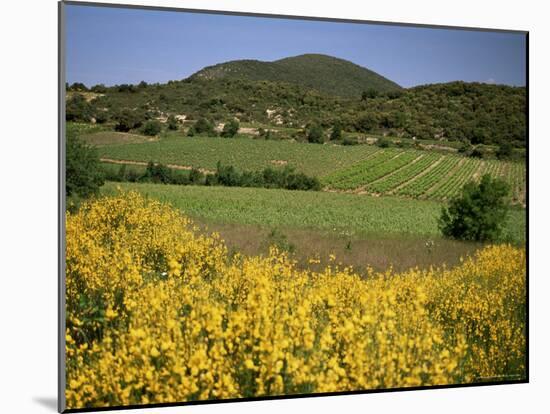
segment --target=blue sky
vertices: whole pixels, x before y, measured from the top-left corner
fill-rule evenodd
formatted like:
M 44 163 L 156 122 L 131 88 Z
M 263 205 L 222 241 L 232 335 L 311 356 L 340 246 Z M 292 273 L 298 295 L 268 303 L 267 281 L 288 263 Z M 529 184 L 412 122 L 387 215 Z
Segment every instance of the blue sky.
M 66 10 L 67 44 L 67 79 L 69 83 L 82 82 L 89 86 L 100 83 L 108 85 L 146 81 L 150 83 L 182 79 L 206 66 L 234 59 L 255 59 L 269 61 L 305 53 L 322 53 L 346 59 L 375 71 L 405 87 L 458 80 L 525 86 L 525 38 L 523 34 L 424 28 L 378 25 L 309 21 L 284 19 L 198 14 L 181 12 L 107 8 L 86 6 L 68 5 Z

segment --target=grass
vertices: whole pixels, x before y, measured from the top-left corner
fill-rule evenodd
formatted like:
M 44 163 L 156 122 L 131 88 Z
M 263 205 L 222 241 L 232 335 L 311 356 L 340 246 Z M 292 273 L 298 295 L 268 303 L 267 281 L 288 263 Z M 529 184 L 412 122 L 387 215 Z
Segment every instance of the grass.
M 125 144 L 136 143 L 149 142 L 157 139 L 153 137 L 147 137 L 143 135 L 136 134 L 111 131 L 102 131 L 89 134 L 85 134 L 81 135 L 82 139 L 89 144 L 97 146 L 109 145 L 116 144 Z
M 511 184 L 514 201 L 523 205 L 525 194 L 525 163 L 474 159 L 452 154 L 439 154 L 411 149 L 382 149 L 368 145 L 345 146 L 329 144 L 322 145 L 281 140 L 282 141 L 253 139 L 248 136 L 238 136 L 234 138 L 204 137 L 187 137 L 178 132 L 164 132 L 160 139 L 152 139 L 131 134 L 102 131 L 83 135 L 86 140 L 97 145 L 100 157 L 118 160 L 147 162 L 151 161 L 214 170 L 219 160 L 226 165 L 232 165 L 239 170 L 259 170 L 269 167 L 290 166 L 303 173 L 321 178 L 324 185 L 337 190 L 350 191 L 358 190 L 383 194 L 395 194 L 413 197 L 443 200 L 455 195 L 467 181 L 479 178 L 482 173 L 488 173 L 496 177 L 500 177 Z M 456 164 L 457 160 L 461 160 L 459 168 L 447 170 L 446 166 Z M 436 162 L 440 166 L 430 171 Z M 419 163 L 411 164 L 418 157 Z
M 473 254 L 483 244 L 457 241 L 440 238 L 415 237 L 369 236 L 365 235 L 349 236 L 342 234 L 332 234 L 321 230 L 286 227 L 270 227 L 232 223 L 215 223 L 202 219 L 195 219 L 195 223 L 199 225 L 200 230 L 203 234 L 218 233 L 227 245 L 230 253 L 238 253 L 254 256 L 267 254 L 270 246 L 274 245 L 290 253 L 300 268 L 321 271 L 330 263 L 330 254 L 334 255 L 338 263 L 347 266 L 351 266 L 360 273 L 365 273 L 367 265 L 377 271 L 384 272 L 391 266 L 395 271 L 404 271 L 411 268 L 427 269 L 431 266 L 440 266 L 444 264 L 451 267 L 460 263 L 460 258 Z M 319 263 L 310 263 L 309 258 L 316 258 Z
M 350 237 L 384 236 L 401 237 L 439 237 L 437 222 L 442 204 L 437 201 L 404 199 L 391 197 L 375 197 L 364 195 L 249 188 L 239 188 L 192 186 L 180 186 L 134 183 L 106 183 L 101 192 L 107 194 L 115 193 L 117 187 L 127 190 L 135 190 L 153 198 L 167 202 L 184 211 L 187 215 L 214 223 L 231 223 L 262 226 L 270 228 L 277 227 L 321 230 L 332 236 L 339 235 Z M 525 209 L 513 208 L 505 230 L 505 239 L 521 243 L 525 240 Z

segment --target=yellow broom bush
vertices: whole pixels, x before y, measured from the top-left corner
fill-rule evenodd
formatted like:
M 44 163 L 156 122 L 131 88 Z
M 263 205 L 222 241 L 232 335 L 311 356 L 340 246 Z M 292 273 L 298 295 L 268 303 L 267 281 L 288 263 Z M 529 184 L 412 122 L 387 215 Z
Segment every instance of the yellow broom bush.
M 224 243 L 216 236 L 200 236 L 190 221 L 177 210 L 132 192 L 85 203 L 77 214 L 66 213 L 66 279 L 67 325 L 66 338 L 67 382 L 66 395 L 68 408 L 110 406 L 302 393 L 327 392 L 518 379 L 525 377 L 525 250 L 505 245 L 486 247 L 454 269 L 411 270 L 402 274 L 369 272 L 363 276 L 333 264 L 322 273 L 298 269 L 286 255 L 272 248 L 268 257 L 228 256 Z

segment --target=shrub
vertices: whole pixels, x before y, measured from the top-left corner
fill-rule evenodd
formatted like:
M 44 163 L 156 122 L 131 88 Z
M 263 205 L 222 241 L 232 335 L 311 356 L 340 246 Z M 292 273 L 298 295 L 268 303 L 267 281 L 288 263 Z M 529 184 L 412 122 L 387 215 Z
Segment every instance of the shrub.
M 66 121 L 74 121 L 89 122 L 93 116 L 93 109 L 90 103 L 86 101 L 85 97 L 80 94 L 75 94 L 72 98 L 67 101 L 66 106 Z
M 458 152 L 468 156 L 472 153 L 473 149 L 473 147 L 469 142 L 465 142 L 459 147 Z
M 342 142 L 342 145 L 348 146 L 351 145 L 358 145 L 359 143 L 357 139 L 355 138 L 350 138 L 346 137 Z
M 357 131 L 362 132 L 369 132 L 378 126 L 378 120 L 375 114 L 368 112 L 359 115 L 355 121 L 355 127 Z
M 68 136 L 66 146 L 66 196 L 76 195 L 80 197 L 85 198 L 98 193 L 100 187 L 104 182 L 104 178 L 99 159 L 95 150 L 87 145 L 77 137 L 72 136 Z
M 92 86 L 92 88 L 90 90 L 95 93 L 103 94 L 107 92 L 107 87 L 103 84 L 99 84 Z
M 214 134 L 215 135 L 214 127 L 212 123 L 205 118 L 202 118 L 198 119 L 194 126 L 194 132 L 197 134 L 206 134 L 210 135 Z
M 78 82 L 74 82 L 69 88 L 69 90 L 76 91 L 88 91 L 88 89 L 85 84 Z
M 478 158 L 482 159 L 485 158 L 486 154 L 486 151 L 479 147 L 475 147 L 470 153 L 469 155 L 474 158 Z
M 336 123 L 333 127 L 330 137 L 331 140 L 338 140 L 342 138 L 342 128 L 340 124 L 338 123 Z
M 167 120 L 167 125 L 169 130 L 178 130 L 178 121 L 174 115 L 170 115 Z
M 497 241 L 501 236 L 503 227 L 506 222 L 508 211 L 508 185 L 500 179 L 494 179 L 489 175 L 484 175 L 479 184 L 472 182 L 465 185 L 461 194 L 450 202 L 448 207 L 444 207 L 439 222 L 439 227 L 444 236 L 457 239 L 476 241 Z
M 318 271 L 298 265 L 292 257 L 273 248 L 267 255 L 230 257 L 227 245 L 216 236 L 206 235 L 178 210 L 135 192 L 87 202 L 77 213 L 66 216 L 66 312 L 67 404 L 70 409 L 195 400 L 253 397 L 308 392 L 347 392 L 361 388 L 409 387 L 463 383 L 481 377 L 526 379 L 525 305 L 526 297 L 526 249 L 503 245 L 486 247 L 453 269 L 411 269 L 404 273 L 364 271 L 334 265 Z M 120 385 L 124 378 L 140 379 L 139 386 L 129 393 Z M 283 244 L 289 240 L 275 232 L 268 239 Z M 223 386 L 204 375 L 215 371 L 223 381 Z
M 143 120 L 143 116 L 136 111 L 125 108 L 115 115 L 117 123 L 115 126 L 115 130 L 123 132 L 127 132 L 132 129 L 139 128 L 142 124 Z
M 98 124 L 103 124 L 109 121 L 110 119 L 110 117 L 108 111 L 105 111 L 101 110 L 95 113 L 95 119 Z
M 224 125 L 221 135 L 223 137 L 234 137 L 237 133 L 239 129 L 239 125 L 240 126 L 238 121 L 234 119 L 232 119 Z
M 307 134 L 307 138 L 309 142 L 314 143 L 324 143 L 324 132 L 322 127 L 318 124 L 313 124 L 308 130 Z
M 376 142 L 376 145 L 381 148 L 387 148 L 391 146 L 391 141 L 383 137 L 379 138 L 378 138 Z
M 168 184 L 172 183 L 172 171 L 166 166 L 162 164 L 150 161 L 147 166 L 145 173 L 142 177 L 140 181 L 151 181 L 149 182 Z
M 364 101 L 368 99 L 372 99 L 377 97 L 378 96 L 378 92 L 376 89 L 372 88 L 368 88 L 368 89 L 362 92 L 362 94 L 361 99 Z
M 148 136 L 154 136 L 160 133 L 162 128 L 161 123 L 157 120 L 148 120 L 150 121 L 146 121 L 142 128 L 142 133 Z
M 504 159 L 508 159 L 512 158 L 513 151 L 513 147 L 511 143 L 508 141 L 503 141 L 500 145 L 496 152 L 496 154 L 497 158 L 502 160 Z
M 192 184 L 199 184 L 203 183 L 204 179 L 204 175 L 201 171 L 196 168 L 192 168 L 189 174 L 189 182 Z

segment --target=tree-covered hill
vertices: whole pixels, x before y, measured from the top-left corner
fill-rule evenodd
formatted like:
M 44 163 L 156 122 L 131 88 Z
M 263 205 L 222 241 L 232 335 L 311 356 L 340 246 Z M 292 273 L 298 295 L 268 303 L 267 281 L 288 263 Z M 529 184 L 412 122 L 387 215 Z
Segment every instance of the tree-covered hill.
M 357 97 L 342 97 L 326 94 L 296 84 L 278 81 L 265 81 L 224 78 L 206 79 L 202 77 L 193 77 L 180 81 L 171 81 L 166 84 L 119 85 L 111 87 L 97 85 L 89 91 L 82 85 L 70 86 L 67 105 L 67 120 L 115 122 L 123 118 L 134 118 L 136 121 L 172 115 L 185 115 L 187 121 L 203 118 L 213 122 L 225 122 L 233 118 L 256 124 L 302 129 L 314 124 L 324 127 L 326 134 L 337 126 L 345 133 L 362 133 L 428 140 L 456 141 L 475 144 L 501 145 L 505 143 L 519 149 L 526 145 L 526 89 L 522 87 L 459 82 L 428 85 L 381 93 L 369 89 Z
M 306 54 L 270 62 L 266 62 L 255 60 L 238 60 L 227 62 L 204 68 L 193 75 L 192 78 L 213 79 L 236 79 L 258 81 L 280 81 L 299 85 L 303 87 L 314 89 L 320 92 L 338 96 L 357 97 L 364 91 L 371 89 L 380 92 L 394 91 L 401 89 L 399 85 L 368 69 L 355 64 L 349 61 L 321 54 Z

